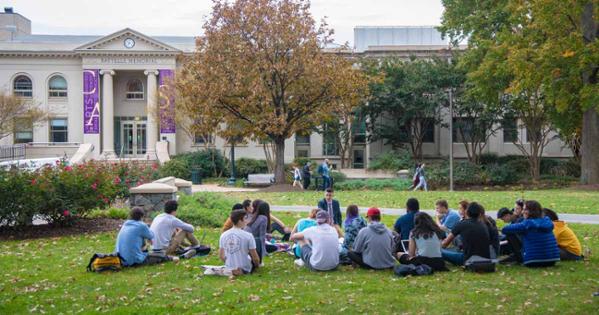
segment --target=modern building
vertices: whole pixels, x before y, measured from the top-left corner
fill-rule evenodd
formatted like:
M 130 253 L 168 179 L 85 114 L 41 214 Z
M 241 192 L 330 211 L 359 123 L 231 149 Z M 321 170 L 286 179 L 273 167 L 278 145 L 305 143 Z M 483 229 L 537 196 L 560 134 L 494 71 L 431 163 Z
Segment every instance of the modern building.
M 175 125 L 172 113 L 173 101 L 157 97 L 161 85 L 172 76 L 181 64 L 181 57 L 194 53 L 195 37 L 150 36 L 128 28 L 106 35 L 45 35 L 31 34 L 31 21 L 7 7 L 0 15 L 0 86 L 8 92 L 24 98 L 50 113 L 48 121 L 35 125 L 17 124 L 13 134 L 0 140 L 0 146 L 27 143 L 27 158 L 70 156 L 83 144 L 91 144 L 91 159 L 156 159 L 157 142 L 168 143 L 168 154 L 173 155 L 203 148 L 207 146 L 225 150 L 229 147 L 223 139 L 199 137 L 187 134 Z M 355 27 L 355 48 L 342 54 L 379 57 L 392 55 L 406 57 L 413 56 L 426 58 L 434 55 L 448 58 L 452 56 L 447 44 L 434 27 Z M 313 133 L 288 139 L 286 143 L 285 161 L 290 162 L 296 157 L 310 157 L 316 160 L 328 158 L 335 163 L 339 162 L 338 149 L 332 137 Z M 366 129 L 359 126 L 356 130 L 352 164 L 353 168 L 366 168 L 372 159 L 389 148 L 381 142 L 367 143 Z M 447 156 L 449 148 L 448 128 L 433 125 L 427 132 L 424 154 L 428 157 Z M 520 153 L 501 133 L 491 138 L 486 150 L 502 155 Z M 236 147 L 236 156 L 265 159 L 263 144 L 251 142 Z M 546 149 L 547 156 L 570 156 L 570 152 L 557 140 Z M 457 158 L 466 156 L 462 143 L 453 143 Z M 161 115 L 150 115 L 148 109 L 159 106 Z M 526 138 L 526 130 L 519 130 L 517 136 Z M 341 53 L 333 48 L 330 53 Z

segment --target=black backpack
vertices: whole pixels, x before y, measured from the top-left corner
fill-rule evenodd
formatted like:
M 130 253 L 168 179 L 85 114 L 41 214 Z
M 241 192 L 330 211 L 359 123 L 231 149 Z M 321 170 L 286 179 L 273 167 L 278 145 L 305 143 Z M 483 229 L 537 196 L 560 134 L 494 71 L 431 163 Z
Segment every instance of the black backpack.
M 488 273 L 496 271 L 496 264 L 494 260 L 475 255 L 469 258 L 464 264 L 465 269 L 469 271 L 480 273 Z

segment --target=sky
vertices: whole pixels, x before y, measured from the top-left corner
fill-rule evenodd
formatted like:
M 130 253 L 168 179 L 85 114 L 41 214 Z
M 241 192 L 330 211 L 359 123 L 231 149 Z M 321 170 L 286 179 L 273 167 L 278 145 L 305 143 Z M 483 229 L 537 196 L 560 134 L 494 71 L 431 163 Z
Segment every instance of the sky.
M 3 7 L 12 6 L 14 10 L 32 21 L 32 33 L 40 34 L 106 35 L 127 27 L 149 35 L 194 36 L 201 35 L 202 25 L 211 12 L 212 0 L 40 0 L 5 0 L 0 2 Z M 442 12 L 441 0 L 312 0 L 311 12 L 318 22 L 323 17 L 335 31 L 335 42 L 353 44 L 353 27 L 358 26 L 372 26 L 439 25 Z

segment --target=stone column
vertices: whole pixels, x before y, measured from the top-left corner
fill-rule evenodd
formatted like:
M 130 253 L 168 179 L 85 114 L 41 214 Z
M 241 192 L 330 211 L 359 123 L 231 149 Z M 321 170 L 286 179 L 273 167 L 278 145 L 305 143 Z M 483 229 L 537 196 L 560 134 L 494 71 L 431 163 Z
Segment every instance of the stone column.
M 102 126 L 101 130 L 102 134 L 102 157 L 105 159 L 110 159 L 117 158 L 114 149 L 114 100 L 113 77 L 116 73 L 112 70 L 101 70 L 100 73 L 103 77 L 102 96 Z
M 158 93 L 157 80 L 158 70 L 147 70 L 143 72 L 147 77 L 147 128 L 146 126 L 147 134 L 147 143 L 146 154 L 148 159 L 152 160 L 156 160 L 156 144 L 158 141 L 158 106 L 157 108 Z

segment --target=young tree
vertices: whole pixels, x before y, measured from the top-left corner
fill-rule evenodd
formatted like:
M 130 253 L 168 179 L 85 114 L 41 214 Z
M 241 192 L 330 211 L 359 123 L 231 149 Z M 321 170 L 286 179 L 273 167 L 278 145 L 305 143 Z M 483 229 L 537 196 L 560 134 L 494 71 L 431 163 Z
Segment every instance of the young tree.
M 354 70 L 350 62 L 337 54 L 326 53 L 321 49 L 331 42 L 332 33 L 324 22 L 317 26 L 309 11 L 310 5 L 308 1 L 298 0 L 239 0 L 235 1 L 215 0 L 211 17 L 204 25 L 204 36 L 197 39 L 197 51 L 191 61 L 184 66 L 177 83 L 183 93 L 199 101 L 189 111 L 190 116 L 202 115 L 221 119 L 224 125 L 240 125 L 245 137 L 270 139 L 275 147 L 275 179 L 277 183 L 285 183 L 284 164 L 285 140 L 301 130 L 307 130 L 319 125 L 334 112 L 336 104 L 342 103 L 348 92 L 356 89 L 356 82 L 352 81 Z
M 406 61 L 396 58 L 390 58 L 385 60 L 371 62 L 366 67 L 369 73 L 382 78 L 371 84 L 371 96 L 365 110 L 370 119 L 369 127 L 371 134 L 371 140 L 381 140 L 390 145 L 395 149 L 404 147 L 407 143 L 415 160 L 422 160 L 422 147 L 426 130 L 432 126 L 441 124 L 440 112 L 441 106 L 447 102 L 447 89 L 452 85 L 450 62 L 438 59 L 429 60 L 417 59 Z
M 32 126 L 46 119 L 46 113 L 32 104 L 31 102 L 23 98 L 12 95 L 5 92 L 0 92 L 0 139 L 4 138 L 14 133 L 15 129 L 15 124 L 22 123 Z

